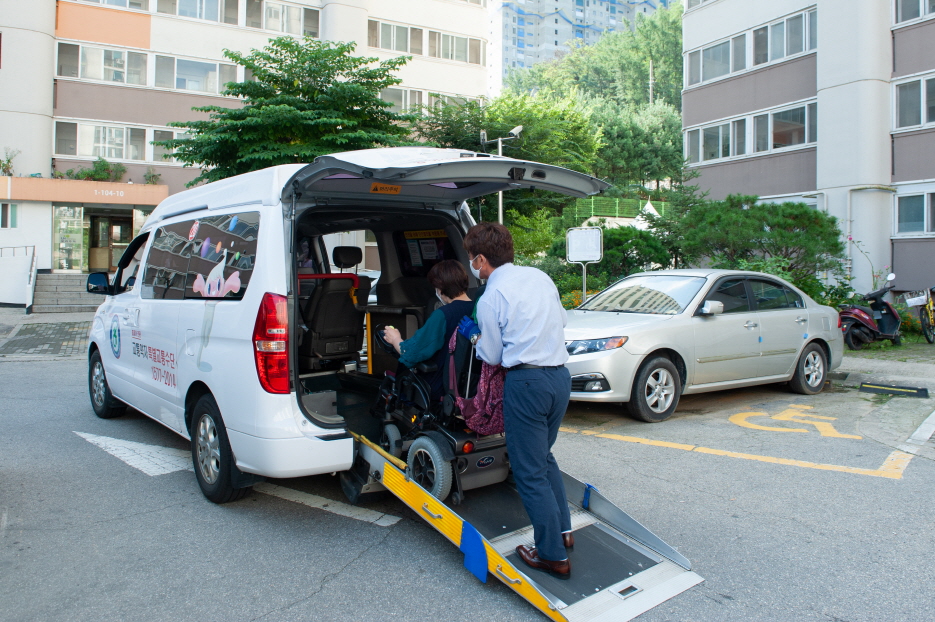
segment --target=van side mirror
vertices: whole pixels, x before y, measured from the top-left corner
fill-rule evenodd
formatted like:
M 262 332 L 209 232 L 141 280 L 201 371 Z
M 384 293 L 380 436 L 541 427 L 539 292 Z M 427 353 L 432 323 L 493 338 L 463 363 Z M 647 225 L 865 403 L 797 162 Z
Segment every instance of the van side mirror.
M 724 304 L 720 301 L 709 300 L 704 302 L 698 313 L 704 316 L 710 316 L 722 314 L 724 310 Z
M 109 274 L 102 272 L 88 274 L 87 287 L 87 292 L 89 293 L 107 295 L 111 295 L 111 291 L 109 279 Z

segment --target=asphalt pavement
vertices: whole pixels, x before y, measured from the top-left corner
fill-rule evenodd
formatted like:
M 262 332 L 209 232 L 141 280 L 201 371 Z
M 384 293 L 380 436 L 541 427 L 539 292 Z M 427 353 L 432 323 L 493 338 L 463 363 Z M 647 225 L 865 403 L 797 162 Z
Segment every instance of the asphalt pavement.
M 0 360 L 0 620 L 486 620 L 542 620 L 543 616 L 491 576 L 483 585 L 464 569 L 460 552 L 392 496 L 365 507 L 377 514 L 402 519 L 385 526 L 340 514 L 344 499 L 335 476 L 272 481 L 269 493 L 253 491 L 240 501 L 219 507 L 205 500 L 186 464 L 187 441 L 134 411 L 114 420 L 99 420 L 88 405 L 85 359 L 81 356 L 30 355 Z M 684 397 L 674 418 L 657 425 L 627 419 L 620 406 L 573 404 L 554 451 L 562 469 L 590 484 L 685 555 L 706 581 L 637 618 L 641 621 L 811 620 L 848 622 L 935 619 L 935 605 L 929 595 L 935 582 L 935 537 L 930 533 L 935 506 L 935 448 L 930 441 L 911 446 L 906 443 L 935 409 L 935 399 L 894 398 L 857 392 L 860 380 L 911 382 L 935 390 L 935 376 L 887 375 L 887 366 L 856 370 L 818 396 L 797 396 L 780 385 Z M 121 446 L 159 452 L 169 466 L 164 474 L 150 476 L 117 450 Z

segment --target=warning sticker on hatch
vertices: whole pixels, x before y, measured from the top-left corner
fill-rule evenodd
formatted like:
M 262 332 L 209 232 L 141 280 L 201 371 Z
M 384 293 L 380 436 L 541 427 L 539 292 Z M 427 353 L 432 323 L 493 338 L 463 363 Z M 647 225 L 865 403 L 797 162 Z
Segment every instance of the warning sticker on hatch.
M 374 182 L 371 185 L 370 193 L 388 194 L 399 194 L 401 190 L 401 186 L 385 184 Z
M 407 239 L 440 238 L 444 238 L 448 236 L 444 230 L 424 230 L 420 231 L 404 231 L 404 238 Z

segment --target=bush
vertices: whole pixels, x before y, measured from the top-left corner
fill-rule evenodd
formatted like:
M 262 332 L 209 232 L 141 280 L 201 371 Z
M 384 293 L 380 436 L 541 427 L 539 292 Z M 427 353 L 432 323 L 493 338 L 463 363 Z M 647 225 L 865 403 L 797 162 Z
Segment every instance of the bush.
M 120 163 L 111 163 L 104 159 L 99 157 L 93 164 L 91 168 L 86 168 L 70 169 L 65 172 L 65 177 L 74 180 L 79 180 L 109 182 L 119 182 L 127 171 L 126 167 Z

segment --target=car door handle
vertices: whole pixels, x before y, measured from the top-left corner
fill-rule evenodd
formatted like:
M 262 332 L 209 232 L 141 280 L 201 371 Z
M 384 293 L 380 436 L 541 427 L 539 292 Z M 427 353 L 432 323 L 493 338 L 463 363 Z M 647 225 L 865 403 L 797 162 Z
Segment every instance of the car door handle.
M 758 327 L 758 325 L 757 323 L 749 322 L 749 321 L 743 325 L 744 327 L 749 329 Z
M 796 322 L 801 324 L 809 322 L 807 318 L 799 317 L 798 316 L 795 320 L 795 322 Z
M 185 346 L 186 354 L 193 357 L 195 353 L 192 347 L 195 337 L 195 329 L 186 329 Z

